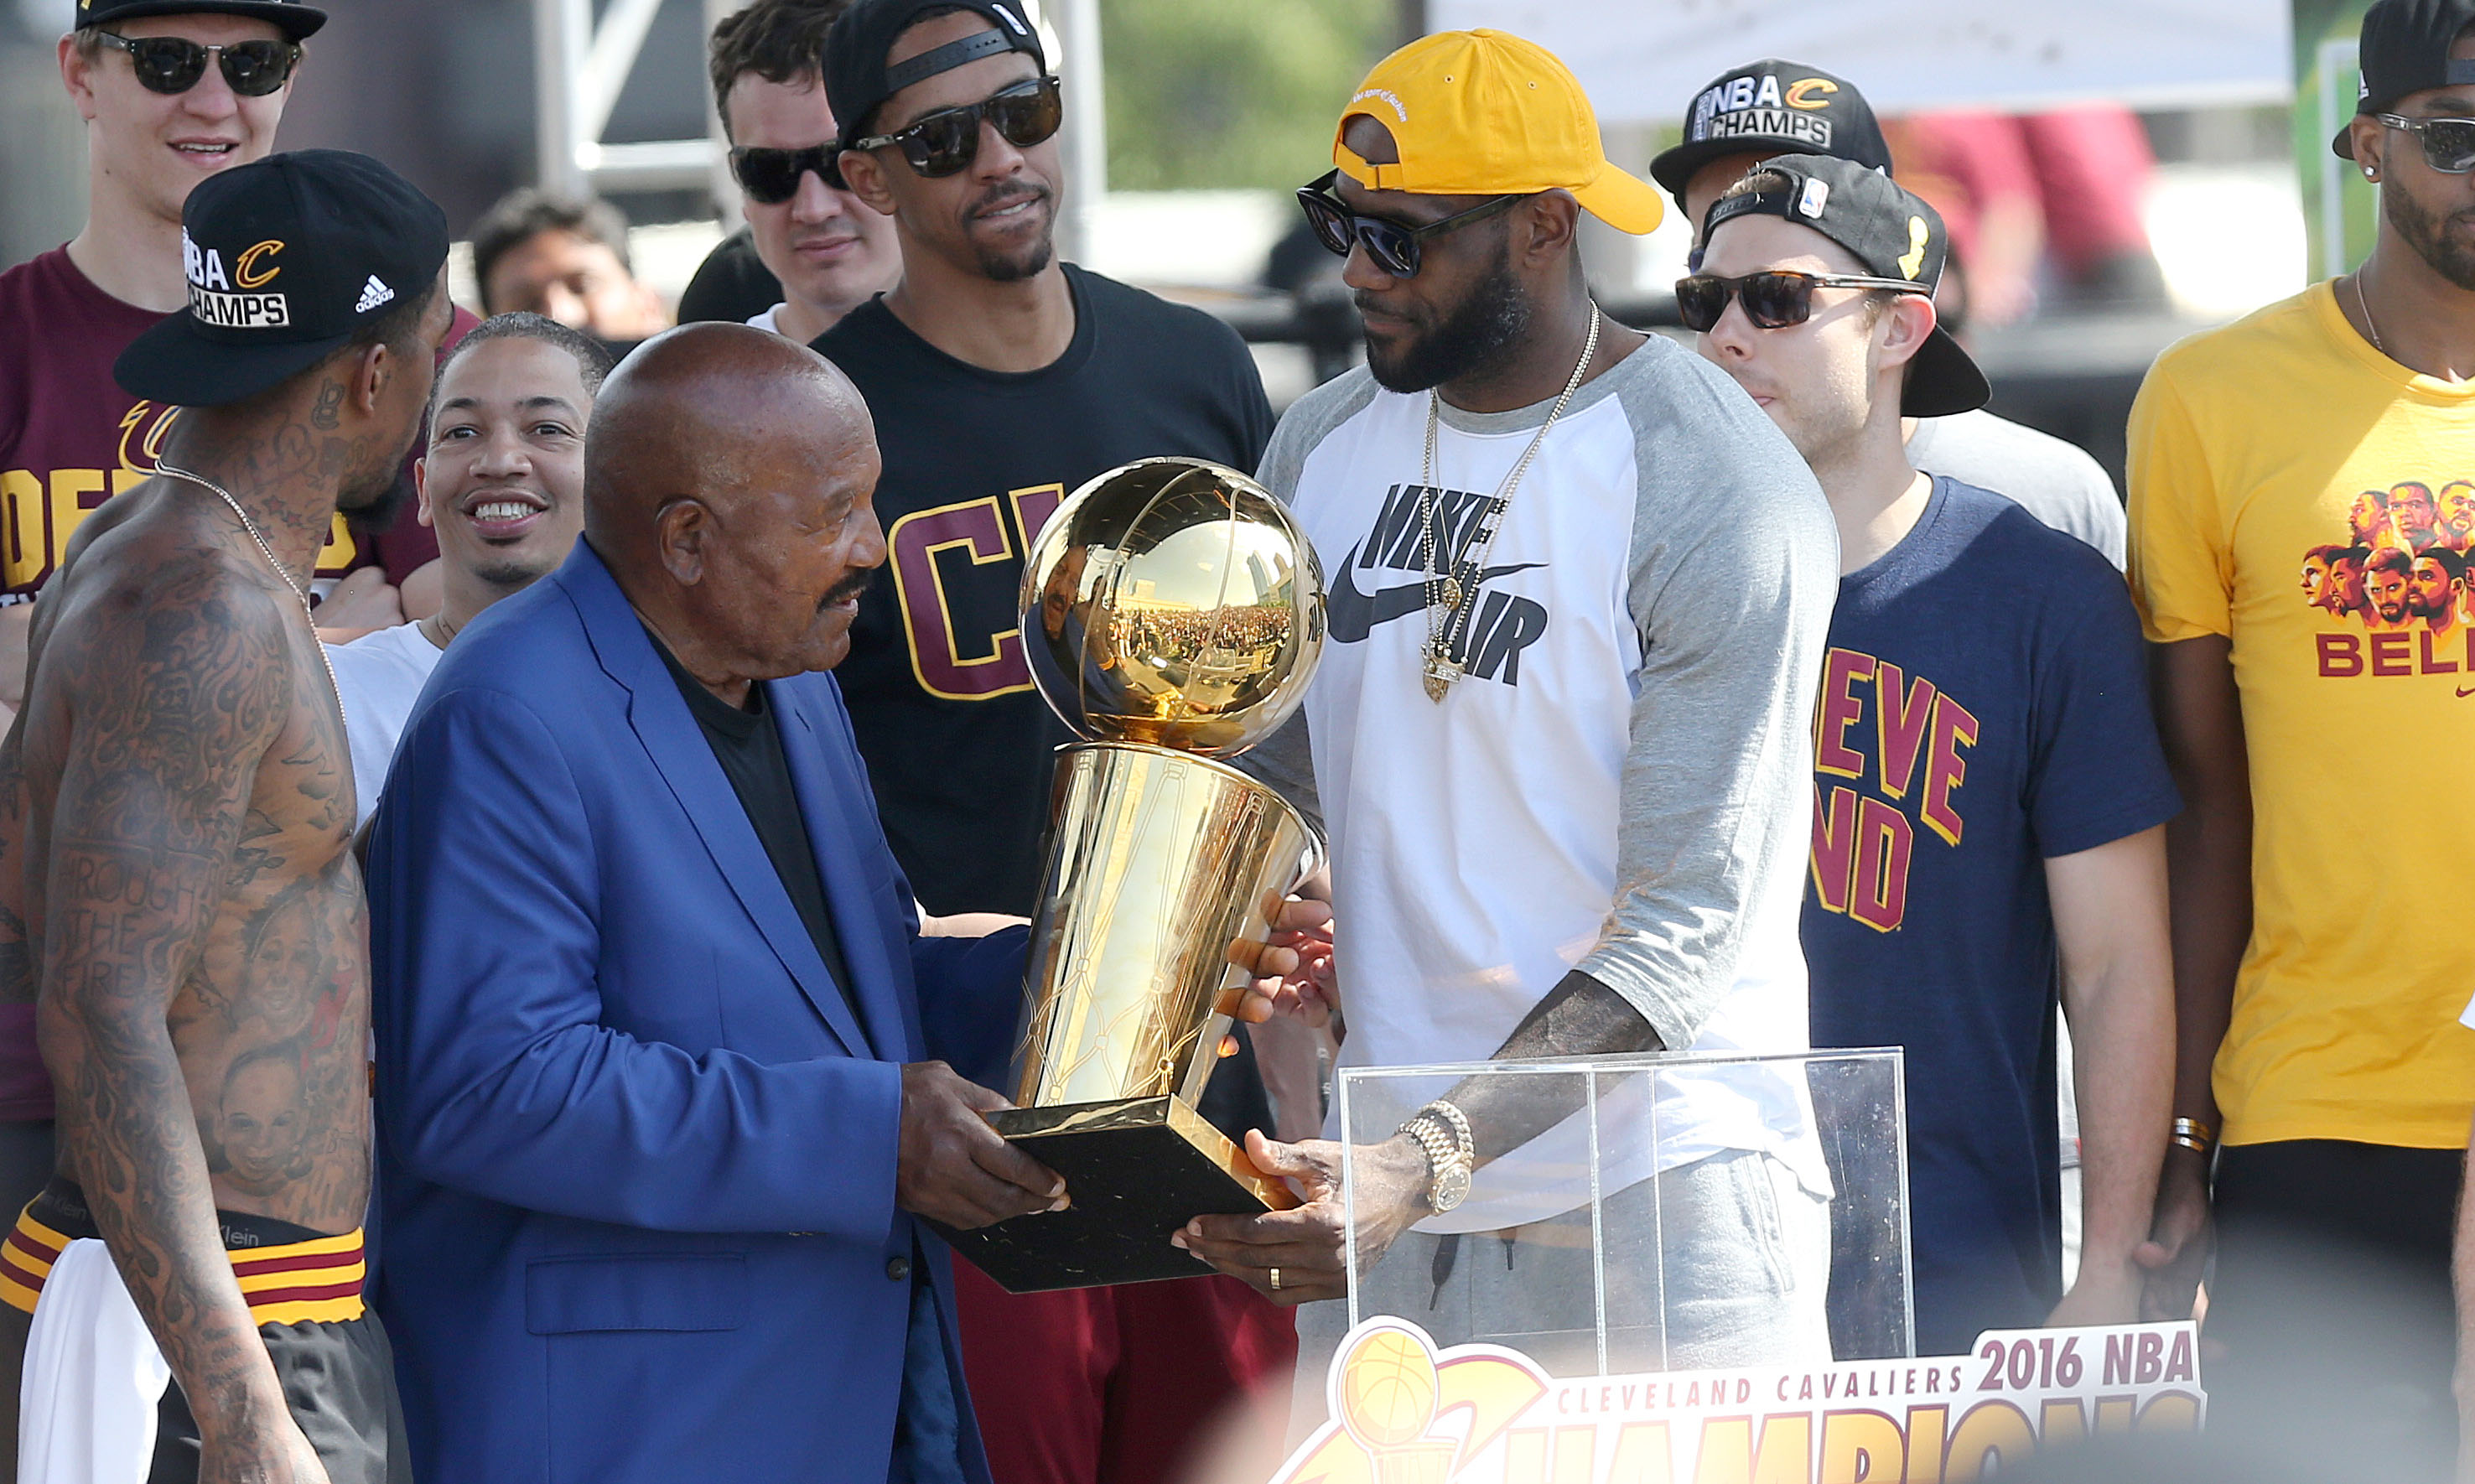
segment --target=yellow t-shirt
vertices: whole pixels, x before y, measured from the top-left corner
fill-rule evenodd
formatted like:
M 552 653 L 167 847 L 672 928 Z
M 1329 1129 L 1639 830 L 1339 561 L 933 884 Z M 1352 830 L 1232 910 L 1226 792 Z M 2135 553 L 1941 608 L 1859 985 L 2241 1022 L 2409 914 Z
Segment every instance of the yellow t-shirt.
M 2464 772 L 2475 755 L 2475 573 L 2461 555 L 2475 546 L 2475 386 L 2417 375 L 2374 351 L 2342 318 L 2328 281 L 2233 324 L 2171 347 L 2147 375 L 2131 416 L 2129 449 L 2130 577 L 2150 640 L 2228 635 L 2248 745 L 2254 821 L 2254 922 L 2213 1080 L 2229 1144 L 2324 1137 L 2426 1149 L 2463 1145 L 2475 1105 L 2475 1036 L 2457 1022 L 2475 987 L 2475 877 L 2462 839 L 2470 802 Z

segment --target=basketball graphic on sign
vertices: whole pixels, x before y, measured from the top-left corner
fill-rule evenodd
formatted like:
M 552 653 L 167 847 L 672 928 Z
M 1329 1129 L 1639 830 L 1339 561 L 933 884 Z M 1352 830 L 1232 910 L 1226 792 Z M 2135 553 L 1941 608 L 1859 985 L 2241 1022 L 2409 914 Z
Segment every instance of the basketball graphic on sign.
M 1370 1450 L 1392 1448 L 1419 1440 L 1435 1418 L 1436 1376 L 1434 1359 L 1417 1337 L 1402 1329 L 1385 1327 L 1369 1331 L 1350 1350 L 1341 1368 L 1339 1414 L 1345 1428 Z

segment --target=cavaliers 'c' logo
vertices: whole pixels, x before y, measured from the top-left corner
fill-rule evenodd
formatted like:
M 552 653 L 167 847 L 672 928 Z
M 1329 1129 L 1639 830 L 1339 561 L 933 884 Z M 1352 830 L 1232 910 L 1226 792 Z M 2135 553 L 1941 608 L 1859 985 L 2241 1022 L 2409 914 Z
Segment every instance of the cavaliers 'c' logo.
M 280 272 L 280 265 L 265 266 L 262 270 L 258 265 L 281 252 L 285 245 L 281 240 L 269 239 L 253 245 L 242 252 L 234 261 L 233 279 L 238 287 L 245 289 L 257 289 L 273 280 Z
M 1838 91 L 1838 85 L 1829 79 L 1815 77 L 1797 80 L 1784 90 L 1783 101 L 1791 108 L 1809 110 L 1826 109 L 1830 105 L 1828 96 Z

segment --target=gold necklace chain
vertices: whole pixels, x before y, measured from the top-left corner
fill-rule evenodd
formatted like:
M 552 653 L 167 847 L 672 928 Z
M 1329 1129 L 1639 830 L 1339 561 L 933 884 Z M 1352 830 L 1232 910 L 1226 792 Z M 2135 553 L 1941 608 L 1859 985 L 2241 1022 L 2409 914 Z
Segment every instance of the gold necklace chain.
M 186 480 L 202 487 L 218 496 L 239 520 L 274 572 L 298 599 L 309 627 L 313 645 L 328 674 L 340 718 L 342 712 L 340 689 L 324 643 L 318 636 L 313 605 L 307 592 L 284 568 L 257 524 L 236 499 L 227 489 L 201 474 L 166 464 L 158 458 L 155 472 Z
M 1600 312 L 1594 302 L 1588 302 L 1589 323 L 1582 353 L 1545 420 L 1496 493 L 1492 520 L 1482 514 L 1474 562 L 1453 562 L 1445 572 L 1436 569 L 1441 543 L 1436 526 L 1436 460 L 1440 401 L 1439 392 L 1431 388 L 1422 469 L 1421 517 L 1424 536 L 1422 544 L 1428 634 L 1423 649 L 1422 679 L 1429 699 L 1438 704 L 1466 671 L 1463 662 L 1451 657 L 1452 646 L 1466 631 L 1474 593 L 1463 593 L 1457 572 L 1466 567 L 1475 575 L 1483 571 L 1523 475 L 1581 385 L 1600 342 Z
M 2368 337 L 2376 351 L 2386 355 L 2386 351 L 2370 314 L 2362 280 L 2362 270 L 2360 266 L 2352 277 L 2352 283 Z

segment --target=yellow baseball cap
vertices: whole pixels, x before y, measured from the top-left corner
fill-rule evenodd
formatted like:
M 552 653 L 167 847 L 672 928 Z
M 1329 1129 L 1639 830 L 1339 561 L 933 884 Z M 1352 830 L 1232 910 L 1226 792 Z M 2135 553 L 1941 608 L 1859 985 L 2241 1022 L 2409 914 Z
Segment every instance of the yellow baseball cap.
M 1334 162 L 1340 172 L 1363 187 L 1442 195 L 1502 195 L 1568 189 L 1584 208 L 1618 230 L 1641 235 L 1656 229 L 1664 207 L 1656 188 L 1606 161 L 1593 109 L 1578 79 L 1556 56 L 1534 43 L 1499 30 L 1435 33 L 1406 45 L 1377 64 L 1351 98 L 1334 136 Z M 1341 142 L 1340 128 L 1361 113 L 1385 125 L 1396 142 L 1399 164 L 1370 164 Z

